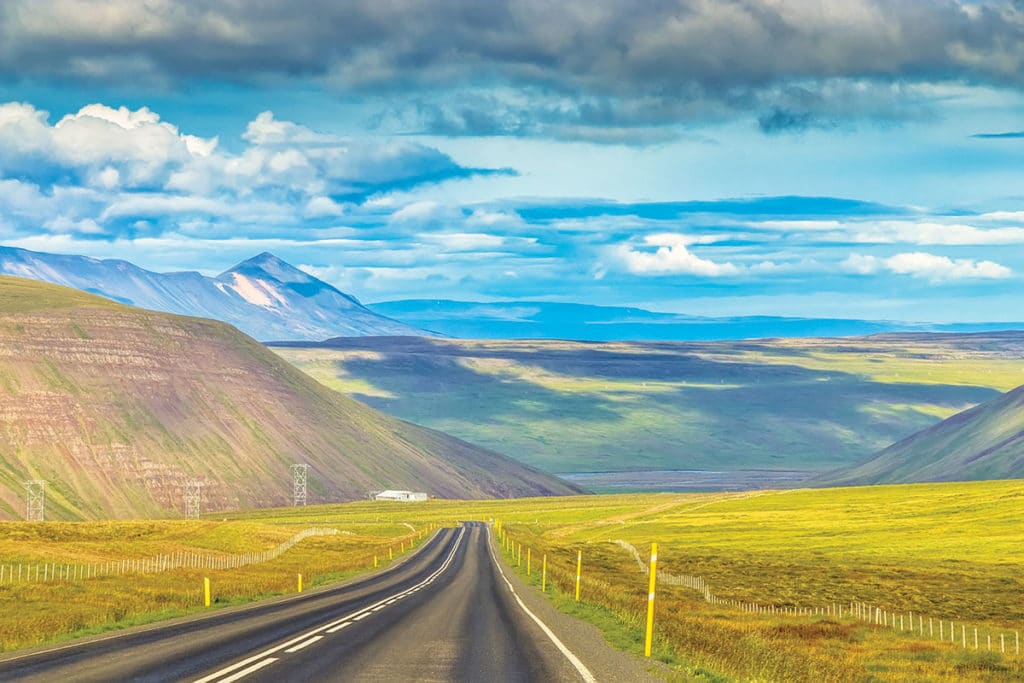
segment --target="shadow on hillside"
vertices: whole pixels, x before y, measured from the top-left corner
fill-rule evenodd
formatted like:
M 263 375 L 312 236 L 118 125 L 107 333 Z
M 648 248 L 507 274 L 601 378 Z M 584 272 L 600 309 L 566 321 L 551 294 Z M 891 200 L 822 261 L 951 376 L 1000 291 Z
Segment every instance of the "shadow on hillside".
M 359 396 L 367 404 L 409 419 L 493 420 L 509 423 L 563 419 L 616 422 L 626 419 L 623 404 L 633 407 L 643 402 L 656 407 L 696 409 L 723 434 L 739 429 L 745 433 L 792 431 L 787 441 L 808 447 L 818 440 L 821 452 L 850 452 L 853 436 L 836 434 L 869 427 L 864 441 L 907 435 L 936 421 L 927 415 L 885 408 L 888 404 L 911 406 L 925 403 L 955 408 L 985 401 L 1000 394 L 995 390 L 974 386 L 875 382 L 851 373 L 817 370 L 784 364 L 711 360 L 694 355 L 686 343 L 645 343 L 648 353 L 618 350 L 598 344 L 559 349 L 547 343 L 539 350 L 530 350 L 528 341 L 503 342 L 500 348 L 420 338 L 339 339 L 324 345 L 330 348 L 372 350 L 381 355 L 376 359 L 353 359 L 343 362 L 346 372 L 392 394 L 395 398 Z M 514 375 L 481 373 L 460 363 L 462 358 L 507 360 L 518 365 L 538 367 L 556 375 L 604 380 L 670 382 L 681 385 L 667 392 L 615 391 L 616 402 L 598 395 L 553 389 Z M 762 350 L 760 346 L 748 344 L 749 350 Z

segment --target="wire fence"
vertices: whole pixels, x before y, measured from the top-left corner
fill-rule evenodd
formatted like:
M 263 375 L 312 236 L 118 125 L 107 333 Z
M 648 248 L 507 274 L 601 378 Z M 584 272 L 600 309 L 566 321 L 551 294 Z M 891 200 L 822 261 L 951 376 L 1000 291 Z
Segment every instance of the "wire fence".
M 966 649 L 994 651 L 1004 654 L 1020 655 L 1020 630 L 999 629 L 983 625 L 979 627 L 968 623 L 926 616 L 908 611 L 899 611 L 854 600 L 842 603 L 835 602 L 823 605 L 805 607 L 747 602 L 724 598 L 714 594 L 703 577 L 691 575 L 676 575 L 658 569 L 656 575 L 658 584 L 680 586 L 698 591 L 707 603 L 755 614 L 801 617 L 814 617 L 853 618 L 916 638 L 952 643 Z M 632 544 L 620 539 L 613 543 L 630 552 L 645 575 L 650 575 L 650 569 L 639 552 Z
M 90 563 L 14 563 L 0 564 L 0 585 L 57 581 L 75 581 L 108 576 L 138 575 L 155 573 L 184 568 L 191 569 L 226 570 L 272 561 L 301 541 L 310 537 L 335 535 L 339 533 L 335 528 L 312 527 L 304 530 L 272 549 L 264 551 L 235 554 L 218 554 L 184 551 L 139 558 L 130 558 Z

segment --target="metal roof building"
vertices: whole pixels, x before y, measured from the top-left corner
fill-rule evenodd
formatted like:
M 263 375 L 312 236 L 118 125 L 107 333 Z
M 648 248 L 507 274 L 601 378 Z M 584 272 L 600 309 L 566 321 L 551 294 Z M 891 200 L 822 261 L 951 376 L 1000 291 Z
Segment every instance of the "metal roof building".
M 430 498 L 426 492 L 416 492 L 401 490 L 387 490 L 374 494 L 374 500 L 398 501 L 411 502 L 419 502 L 426 501 Z

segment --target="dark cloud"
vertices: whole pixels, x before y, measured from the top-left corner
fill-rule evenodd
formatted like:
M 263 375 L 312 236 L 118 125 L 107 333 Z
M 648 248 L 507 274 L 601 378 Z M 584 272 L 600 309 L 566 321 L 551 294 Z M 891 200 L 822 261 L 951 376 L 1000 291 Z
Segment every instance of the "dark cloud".
M 1014 131 L 1012 132 L 990 133 L 981 133 L 973 135 L 970 137 L 981 139 L 1015 139 L 1024 138 L 1024 131 Z
M 937 82 L 982 83 L 1017 88 L 1024 84 L 1024 13 L 1017 2 L 950 0 L 840 0 L 767 2 L 763 0 L 603 0 L 490 0 L 407 0 L 338 2 L 334 0 L 219 2 L 200 0 L 186 3 L 121 0 L 9 0 L 0 6 L 0 75 L 10 79 L 86 79 L 117 84 L 148 82 L 164 86 L 213 79 L 249 82 L 278 77 L 314 77 L 341 91 L 383 97 L 386 105 L 417 99 L 415 123 L 429 131 L 450 135 L 502 134 L 619 140 L 600 130 L 653 131 L 668 126 L 761 111 L 762 129 L 772 133 L 835 119 L 837 110 L 852 118 L 902 118 L 906 101 L 920 96 L 912 86 Z M 836 106 L 865 83 L 869 92 L 851 107 Z M 808 94 L 804 107 L 792 107 L 793 86 Z M 502 87 L 508 95 L 488 101 Z
M 811 127 L 815 122 L 810 112 L 795 112 L 777 108 L 758 117 L 759 128 L 766 134 L 773 134 L 792 131 L 802 131 Z

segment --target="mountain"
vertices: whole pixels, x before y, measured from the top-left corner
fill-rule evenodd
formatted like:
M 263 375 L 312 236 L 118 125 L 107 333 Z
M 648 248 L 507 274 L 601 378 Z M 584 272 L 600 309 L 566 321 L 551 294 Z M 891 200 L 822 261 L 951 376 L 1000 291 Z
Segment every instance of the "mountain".
M 889 447 L 858 465 L 825 475 L 811 483 L 840 486 L 945 481 L 963 481 L 1024 478 L 1024 385 L 994 399 L 954 415 Z
M 1006 375 L 1020 372 L 1024 332 L 968 335 L 932 334 L 890 335 L 844 339 L 784 339 L 701 342 L 578 342 L 559 340 L 478 340 L 367 337 L 273 344 L 273 350 L 328 386 L 402 419 L 445 432 L 547 471 L 566 475 L 590 488 L 600 485 L 592 474 L 630 473 L 628 488 L 616 477 L 616 488 L 667 489 L 684 480 L 696 488 L 774 486 L 856 464 L 877 451 L 965 409 L 996 397 L 1015 385 Z
M 323 386 L 253 340 L 224 323 L 132 308 L 86 293 L 35 281 L 0 276 L 0 517 L 20 518 L 24 510 L 23 480 L 45 479 L 48 517 L 66 519 L 173 515 L 182 509 L 184 481 L 195 478 L 204 482 L 204 509 L 212 511 L 289 504 L 291 496 L 291 463 L 309 463 L 309 503 L 364 498 L 369 490 L 391 488 L 422 490 L 438 497 L 476 498 L 578 493 L 578 489 L 548 475 L 441 433 L 391 418 Z
M 122 260 L 100 260 L 81 256 L 48 254 L 0 246 L 0 273 L 68 286 L 126 304 L 158 311 L 209 318 L 229 323 L 253 337 L 263 340 L 318 340 L 338 336 L 426 334 L 423 331 L 372 312 L 353 297 L 267 253 L 260 254 L 211 279 L 196 272 L 154 273 Z
M 369 308 L 379 314 L 451 337 L 473 339 L 564 339 L 594 341 L 691 341 L 810 337 L 847 337 L 899 331 L 914 332 L 973 332 L 1024 328 L 1023 323 L 970 323 L 949 325 L 842 319 L 792 318 L 763 316 L 725 317 L 701 317 L 649 311 L 645 309 L 531 301 L 486 303 L 443 300 L 400 300 L 370 304 Z

